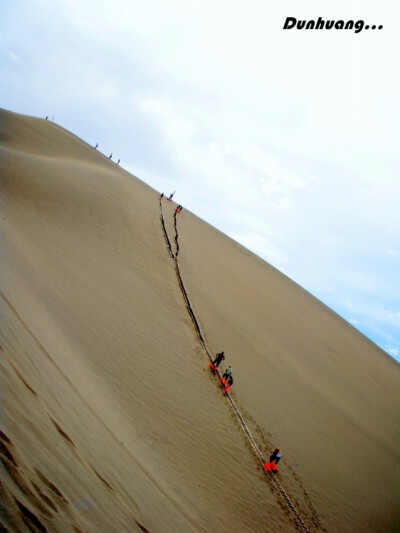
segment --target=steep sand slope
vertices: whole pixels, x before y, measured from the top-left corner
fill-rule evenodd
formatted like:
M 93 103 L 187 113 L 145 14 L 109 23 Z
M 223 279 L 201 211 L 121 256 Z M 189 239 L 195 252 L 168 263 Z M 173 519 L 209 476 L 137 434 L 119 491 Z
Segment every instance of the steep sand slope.
M 235 419 L 206 365 L 207 361 L 187 313 L 161 228 L 157 193 L 68 132 L 51 123 L 2 111 L 0 115 L 1 229 L 1 393 L 0 446 L 2 493 L 2 522 L 12 531 L 44 530 L 59 531 L 292 531 L 295 527 L 250 450 Z M 232 393 L 265 455 L 276 444 L 285 452 L 278 476 L 295 501 L 310 530 L 347 531 L 395 531 L 400 524 L 396 509 L 399 473 L 399 440 L 396 426 L 400 392 L 399 365 L 316 300 L 264 262 L 185 210 L 178 218 L 181 274 L 209 346 L 215 351 L 224 349 L 236 373 Z M 173 240 L 173 203 L 164 203 L 167 228 Z

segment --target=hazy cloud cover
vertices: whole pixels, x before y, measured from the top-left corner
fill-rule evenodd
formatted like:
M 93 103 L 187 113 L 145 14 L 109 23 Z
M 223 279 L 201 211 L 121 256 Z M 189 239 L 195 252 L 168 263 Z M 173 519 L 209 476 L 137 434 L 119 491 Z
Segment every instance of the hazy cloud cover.
M 121 159 L 122 166 L 165 194 L 177 189 L 176 200 L 265 259 L 330 306 L 398 360 L 400 344 L 400 185 L 399 170 L 400 78 L 398 65 L 400 6 L 397 1 L 325 1 L 204 1 L 200 2 L 115 0 L 27 0 L 22 3 L 6 0 L 0 4 L 0 106 L 13 111 L 50 118 L 101 149 Z M 364 20 L 368 24 L 384 25 L 381 31 L 283 31 L 283 23 L 288 16 L 306 19 Z

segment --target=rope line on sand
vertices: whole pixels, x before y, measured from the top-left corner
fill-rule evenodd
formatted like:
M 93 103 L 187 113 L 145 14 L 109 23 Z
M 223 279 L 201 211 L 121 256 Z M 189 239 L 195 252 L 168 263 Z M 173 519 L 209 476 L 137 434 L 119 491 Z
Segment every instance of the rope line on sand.
M 309 533 L 309 529 L 304 522 L 300 514 L 293 504 L 289 496 L 278 479 L 264 467 L 266 462 L 244 419 L 228 391 L 224 394 L 235 414 L 243 431 L 247 438 L 255 454 L 261 462 L 265 473 L 273 484 L 275 489 L 283 500 L 295 519 L 295 524 L 305 533 Z M 160 220 L 169 253 L 174 262 L 175 271 L 177 276 L 179 286 L 183 296 L 187 310 L 190 316 L 199 340 L 211 363 L 213 360 L 213 356 L 206 343 L 199 324 L 192 307 L 180 273 L 177 257 L 179 253 L 179 249 L 177 225 L 177 212 L 174 213 L 174 225 L 175 235 L 174 240 L 176 247 L 175 253 L 172 249 L 171 243 L 169 239 L 165 224 L 162 201 L 162 197 L 160 197 Z M 215 372 L 218 376 L 220 381 L 221 377 L 218 367 Z

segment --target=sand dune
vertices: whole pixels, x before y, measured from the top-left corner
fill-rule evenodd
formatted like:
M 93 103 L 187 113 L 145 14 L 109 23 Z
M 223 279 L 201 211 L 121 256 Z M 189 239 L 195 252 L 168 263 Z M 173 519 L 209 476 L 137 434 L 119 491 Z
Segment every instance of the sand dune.
M 45 120 L 0 111 L 1 235 L 1 415 L 0 420 L 1 524 L 5 531 L 91 532 L 288 531 L 302 530 L 300 525 L 260 463 L 229 404 L 207 366 L 208 360 L 188 314 L 160 221 L 159 193 L 129 174 L 74 135 Z M 256 256 L 184 209 L 176 218 L 179 247 L 178 264 L 183 283 L 208 348 L 214 353 L 223 349 L 236 377 L 230 393 L 259 449 L 266 458 L 276 444 L 284 451 L 277 478 L 309 531 L 366 532 L 399 531 L 399 439 L 400 371 L 396 362 L 315 298 Z M 162 201 L 165 227 L 175 254 L 174 202 Z

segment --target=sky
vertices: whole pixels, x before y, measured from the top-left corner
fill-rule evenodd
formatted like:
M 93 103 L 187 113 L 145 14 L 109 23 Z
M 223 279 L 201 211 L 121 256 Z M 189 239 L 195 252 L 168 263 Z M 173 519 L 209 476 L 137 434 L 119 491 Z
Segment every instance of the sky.
M 296 1 L 240 0 L 186 1 L 168 0 L 1 0 L 0 7 L 0 107 L 21 113 L 52 119 L 107 154 L 121 160 L 121 166 L 161 192 L 177 191 L 174 200 L 262 257 L 333 309 L 399 362 L 400 358 L 400 105 L 399 31 L 400 7 L 399 1 L 311 0 Z M 283 30 L 286 17 L 304 20 L 362 20 L 369 30 Z

